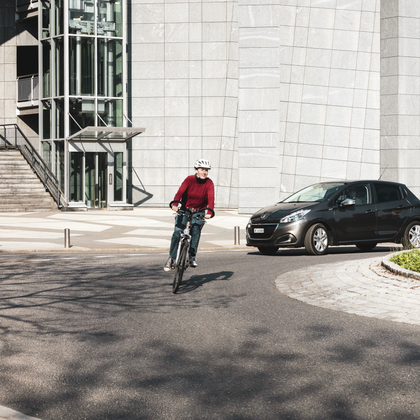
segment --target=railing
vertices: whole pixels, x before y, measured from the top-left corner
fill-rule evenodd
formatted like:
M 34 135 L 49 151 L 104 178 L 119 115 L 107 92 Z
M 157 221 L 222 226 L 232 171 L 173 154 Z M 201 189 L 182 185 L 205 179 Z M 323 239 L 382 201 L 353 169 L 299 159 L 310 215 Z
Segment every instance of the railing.
M 45 188 L 51 195 L 55 201 L 58 208 L 67 207 L 67 204 L 60 189 L 60 182 L 48 167 L 42 158 L 35 149 L 20 129 L 16 124 L 6 124 L 4 125 L 0 125 L 0 146 L 4 146 L 7 150 L 8 147 L 14 147 L 18 148 L 31 167 L 43 184 Z
M 17 8 L 22 7 L 24 6 L 29 8 L 38 7 L 38 0 L 16 0 L 16 6 Z
M 17 102 L 31 102 L 39 100 L 39 75 L 31 75 L 29 76 L 19 77 L 17 80 Z

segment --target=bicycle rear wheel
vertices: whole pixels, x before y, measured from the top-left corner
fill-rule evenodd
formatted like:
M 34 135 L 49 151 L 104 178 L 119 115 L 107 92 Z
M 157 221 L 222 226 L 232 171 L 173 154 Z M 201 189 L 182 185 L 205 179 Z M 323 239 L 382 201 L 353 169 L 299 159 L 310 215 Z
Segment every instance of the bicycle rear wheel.
M 178 259 L 176 262 L 175 268 L 175 272 L 173 284 L 173 293 L 176 293 L 178 290 L 182 280 L 183 274 L 185 270 L 186 266 L 185 261 L 186 263 L 187 251 L 188 245 L 186 241 L 184 241 L 181 246 L 181 247 Z

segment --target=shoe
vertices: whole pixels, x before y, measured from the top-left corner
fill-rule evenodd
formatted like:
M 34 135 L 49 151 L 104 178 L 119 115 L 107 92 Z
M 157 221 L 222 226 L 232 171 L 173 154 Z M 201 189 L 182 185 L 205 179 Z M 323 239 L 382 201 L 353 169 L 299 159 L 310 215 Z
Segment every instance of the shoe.
M 195 256 L 191 256 L 189 262 L 189 266 L 193 268 L 196 268 L 198 265 L 196 259 L 196 257 Z
M 174 260 L 169 257 L 169 258 L 166 263 L 164 267 L 164 271 L 169 271 L 173 269 L 174 267 Z

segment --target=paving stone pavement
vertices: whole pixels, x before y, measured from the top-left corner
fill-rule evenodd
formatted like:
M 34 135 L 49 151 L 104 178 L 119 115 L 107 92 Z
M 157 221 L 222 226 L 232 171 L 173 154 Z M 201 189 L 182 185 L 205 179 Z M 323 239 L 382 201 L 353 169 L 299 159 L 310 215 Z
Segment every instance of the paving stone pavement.
M 352 314 L 411 324 L 420 325 L 420 280 L 393 273 L 383 266 L 381 258 L 376 258 L 319 265 L 282 274 L 275 281 L 278 290 L 289 297 L 316 306 L 346 312 Z

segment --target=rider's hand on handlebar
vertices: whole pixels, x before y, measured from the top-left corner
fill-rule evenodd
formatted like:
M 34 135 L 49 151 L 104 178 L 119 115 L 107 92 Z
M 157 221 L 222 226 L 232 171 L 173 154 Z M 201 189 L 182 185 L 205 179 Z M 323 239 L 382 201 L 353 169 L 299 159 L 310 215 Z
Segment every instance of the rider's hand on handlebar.
M 174 212 L 178 212 L 179 208 L 179 207 L 174 205 L 173 204 L 172 209 Z
M 209 219 L 213 216 L 211 214 L 207 213 L 206 213 L 204 217 L 205 219 Z

